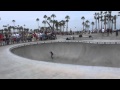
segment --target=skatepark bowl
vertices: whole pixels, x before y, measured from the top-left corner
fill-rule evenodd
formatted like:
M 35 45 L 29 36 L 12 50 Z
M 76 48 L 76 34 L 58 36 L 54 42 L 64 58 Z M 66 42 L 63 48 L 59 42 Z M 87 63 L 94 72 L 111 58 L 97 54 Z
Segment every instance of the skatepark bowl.
M 34 44 L 19 46 L 11 49 L 11 52 L 19 56 L 33 60 L 43 61 L 48 62 L 56 63 L 69 64 L 78 65 L 95 66 L 113 67 L 120 67 L 120 45 L 118 44 L 97 44 L 91 43 L 73 42 L 54 42 L 52 43 L 44 43 Z M 54 55 L 53 54 L 53 59 L 51 59 L 50 51 L 52 51 Z

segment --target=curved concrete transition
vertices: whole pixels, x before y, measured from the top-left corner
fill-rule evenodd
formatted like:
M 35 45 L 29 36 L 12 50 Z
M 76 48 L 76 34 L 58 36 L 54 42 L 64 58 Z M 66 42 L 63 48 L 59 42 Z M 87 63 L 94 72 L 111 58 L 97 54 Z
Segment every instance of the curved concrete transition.
M 97 66 L 114 67 L 120 67 L 120 45 L 118 44 L 95 44 L 76 42 L 53 42 L 55 43 L 51 43 L 43 44 L 45 43 L 39 44 L 29 45 L 15 48 L 11 50 L 13 53 L 22 57 L 28 58 L 29 59 L 45 61 L 50 62 L 58 63 L 73 64 L 82 65 L 93 66 Z M 54 54 L 54 59 L 52 60 L 50 55 L 50 51 L 52 51 Z
M 85 51 L 86 50 L 87 52 L 90 48 L 92 49 L 93 47 L 91 46 L 94 46 L 94 50 L 90 52 L 95 52 L 88 55 L 91 55 L 95 54 L 94 56 L 99 53 L 101 55 L 102 55 L 103 49 L 105 54 L 108 55 L 107 53 L 110 53 L 111 51 L 110 58 L 114 58 L 111 56 L 113 56 L 112 53 L 116 56 L 113 61 L 115 61 L 113 65 L 117 67 L 111 67 L 95 66 L 77 65 L 67 64 L 55 63 L 42 61 L 32 60 L 13 54 L 10 50 L 17 48 L 23 46 L 29 47 L 28 45 L 32 45 L 36 44 L 38 43 L 37 42 L 21 43 L 22 44 L 9 45 L 0 47 L 0 79 L 120 79 L 120 69 L 118 64 L 119 64 L 118 58 L 119 54 L 119 50 L 120 40 L 92 40 L 87 41 L 67 41 L 69 45 L 68 44 L 69 48 L 71 44 L 75 49 L 74 51 L 72 47 L 71 49 L 74 53 L 75 52 L 73 55 L 77 56 L 76 52 L 80 50 L 83 50 L 83 48 L 79 49 L 78 47 L 77 49 L 70 43 L 68 42 L 74 42 L 76 46 L 86 47 Z M 39 46 L 39 48 L 45 47 L 46 44 L 45 43 L 44 45 L 42 41 L 38 42 L 40 45 L 36 46 L 37 47 Z M 65 60 L 67 57 L 67 52 L 69 52 L 69 50 L 65 51 L 66 50 L 63 50 L 66 56 L 63 59 L 61 58 L 61 60 Z M 55 41 L 53 42 L 58 42 L 58 41 L 62 44 L 64 44 L 60 42 L 66 42 L 65 40 L 61 39 Z M 90 57 L 89 61 L 95 62 L 96 59 L 92 57 Z M 116 43 L 116 49 L 112 46 L 115 46 L 115 45 L 107 45 L 103 45 L 104 43 L 107 44 L 114 44 Z M 104 47 L 102 46 L 106 46 L 107 48 L 99 49 L 99 46 Z M 99 61 L 103 61 L 105 60 L 101 58 L 102 56 L 100 57 L 99 55 L 99 60 Z M 61 46 L 58 46 L 59 50 L 62 52 Z M 51 41 L 46 41 L 44 42 L 47 43 L 51 43 Z M 44 53 L 45 51 L 42 53 L 40 51 L 39 56 Z M 84 51 L 84 55 L 87 55 L 88 53 Z M 67 47 L 65 44 L 64 49 L 68 48 Z M 49 56 L 46 58 L 50 58 L 50 55 L 46 53 Z M 92 44 L 85 44 L 86 43 L 94 43 Z M 54 46 L 52 46 L 52 51 L 54 48 Z M 99 44 L 98 43 L 102 45 L 96 45 L 94 44 Z M 110 49 L 112 50 L 105 51 L 108 49 Z M 57 56 L 58 52 L 54 55 Z M 76 58 L 74 57 L 73 57 L 69 55 L 69 57 Z M 73 59 L 66 59 L 68 60 L 72 60 Z M 50 44 L 46 45 L 48 46 L 49 45 L 50 47 Z M 44 59 L 41 60 L 45 60 L 45 57 Z M 103 60 L 100 60 L 100 58 L 102 59 Z M 77 44 L 81 43 L 80 44 L 80 45 Z M 28 55 L 25 53 L 24 53 L 24 54 Z M 55 59 L 56 61 L 58 60 L 56 59 Z M 59 43 L 54 43 L 57 44 Z M 62 57 L 63 53 L 61 56 Z M 83 44 L 81 44 L 82 42 Z M 29 46 L 31 47 L 33 46 Z M 22 47 L 24 48 L 26 47 Z M 80 54 L 79 52 L 78 54 Z M 50 60 L 52 59 L 48 59 Z M 113 59 L 109 59 L 111 60 Z M 118 61 L 118 63 L 116 62 Z M 88 46 L 90 47 L 87 47 Z M 113 50 L 115 51 L 112 51 Z M 30 55 L 30 52 L 29 53 Z M 72 54 L 72 51 L 71 53 Z

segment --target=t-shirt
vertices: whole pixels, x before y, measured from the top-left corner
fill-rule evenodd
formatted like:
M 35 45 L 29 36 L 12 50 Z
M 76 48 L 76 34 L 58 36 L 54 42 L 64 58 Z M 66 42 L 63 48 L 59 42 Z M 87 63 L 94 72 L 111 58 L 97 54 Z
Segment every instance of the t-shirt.
M 3 39 L 3 35 L 1 33 L 0 35 L 0 40 L 2 40 Z
M 104 29 L 102 29 L 102 32 L 104 32 Z
M 19 36 L 19 34 L 16 34 L 16 38 L 20 37 Z

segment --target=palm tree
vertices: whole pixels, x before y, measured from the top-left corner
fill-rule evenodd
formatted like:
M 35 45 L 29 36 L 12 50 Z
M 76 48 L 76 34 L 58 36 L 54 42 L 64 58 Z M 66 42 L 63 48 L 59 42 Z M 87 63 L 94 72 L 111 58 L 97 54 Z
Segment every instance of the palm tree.
M 113 17 L 112 15 L 112 21 L 111 19 L 112 23 L 111 29 L 113 30 L 113 20 L 114 22 Z
M 91 25 L 87 25 L 88 31 L 90 27 L 90 26 Z
M 53 22 L 53 20 L 50 20 L 51 25 Z
M 84 15 L 81 19 L 83 20 L 83 24 L 82 22 L 83 28 L 83 32 L 84 30 L 84 22 L 85 18 Z
M 47 15 L 44 15 L 43 19 L 44 18 L 45 18 L 45 22 L 47 18 Z
M 64 33 L 65 21 L 64 20 L 60 21 L 62 22 L 63 30 Z
M 56 29 L 57 31 L 58 29 L 59 23 L 56 19 L 54 22 Z
M 114 24 L 114 28 L 116 31 L 116 22 L 117 16 L 115 15 L 113 16 Z
M 39 18 L 36 19 L 36 20 L 38 24 L 38 31 L 39 29 Z
M 101 11 L 100 13 L 101 17 L 100 15 L 101 27 L 101 31 L 102 29 L 102 23 L 103 19 L 102 21 L 103 15 L 102 17 L 103 12 Z
M 109 29 L 111 29 L 111 25 L 112 21 L 111 18 L 112 20 L 112 14 L 111 16 L 112 11 L 108 11 L 109 13 Z
M 68 15 L 65 17 L 67 24 L 66 30 L 68 33 L 68 24 L 70 17 Z
M 45 18 L 45 23 L 47 21 L 47 15 L 44 15 L 44 17 L 43 18 Z M 45 29 L 46 29 L 46 25 L 45 25 Z M 46 24 L 46 23 L 45 24 Z
M 15 20 L 12 20 L 12 21 L 15 27 Z
M 50 20 L 50 23 L 53 24 L 53 20 Z M 51 31 L 53 28 L 54 27 L 51 27 Z M 51 25 L 50 24 L 50 26 L 51 26 Z
M 86 25 L 88 28 L 88 23 L 90 23 L 89 20 L 86 20 Z
M 46 27 L 46 21 L 44 19 L 42 23 L 44 24 L 44 31 Z
M 47 17 L 47 19 L 49 22 L 50 24 L 51 18 L 52 17 Z
M 53 14 L 52 13 L 51 18 L 53 18 L 53 32 L 54 30 L 54 19 L 56 16 L 57 15 Z
M 62 30 L 61 31 L 62 28 L 62 22 L 60 20 L 59 24 L 60 28 L 60 33 Z
M 94 22 L 91 22 L 92 28 L 92 30 L 93 32 Z
M 87 30 L 87 24 L 88 23 L 84 22 L 85 29 L 85 33 Z
M 98 16 L 101 14 L 97 13 L 98 17 L 97 16 L 98 24 L 98 30 L 100 30 L 99 25 L 99 21 L 100 17 Z
M 96 21 L 96 31 L 97 29 L 97 13 L 93 14 L 95 15 L 94 18 Z
M 15 33 L 15 20 L 12 20 L 14 27 L 13 29 Z
M 107 14 L 107 11 L 105 11 L 104 14 L 105 14 L 104 17 L 104 22 L 105 30 L 106 32 L 106 28 L 107 22 L 106 23 L 107 17 L 106 18 Z
M 53 25 L 54 28 L 53 29 L 55 30 L 55 26 L 56 20 L 52 20 L 52 22 L 54 26 Z

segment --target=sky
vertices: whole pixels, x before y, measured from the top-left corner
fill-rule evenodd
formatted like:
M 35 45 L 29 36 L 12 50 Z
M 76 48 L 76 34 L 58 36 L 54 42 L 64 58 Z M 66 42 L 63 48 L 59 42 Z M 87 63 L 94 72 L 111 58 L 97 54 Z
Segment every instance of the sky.
M 100 12 L 98 11 L 0 11 L 0 19 L 1 17 L 0 24 L 0 29 L 3 29 L 4 28 L 3 25 L 7 25 L 8 24 L 12 26 L 13 26 L 12 20 L 13 20 L 17 21 L 15 23 L 16 27 L 18 25 L 23 26 L 25 23 L 26 27 L 27 28 L 34 29 L 38 28 L 38 25 L 36 21 L 36 18 L 39 18 L 40 20 L 39 24 L 41 28 L 43 26 L 45 25 L 43 24 L 42 23 L 43 19 L 44 20 L 43 16 L 45 15 L 50 16 L 53 14 L 57 15 L 56 16 L 56 18 L 55 19 L 59 21 L 64 20 L 65 20 L 65 16 L 68 15 L 70 16 L 69 25 L 69 31 L 70 29 L 73 30 L 82 30 L 83 26 L 82 25 L 83 20 L 81 20 L 81 17 L 84 16 L 85 18 L 85 20 L 89 20 L 90 22 L 94 21 L 95 23 L 94 14 L 96 12 Z M 120 17 L 118 17 L 117 20 L 117 29 L 120 29 Z M 112 15 L 118 15 L 118 12 L 120 11 L 112 11 Z M 91 27 L 90 28 L 91 30 Z

